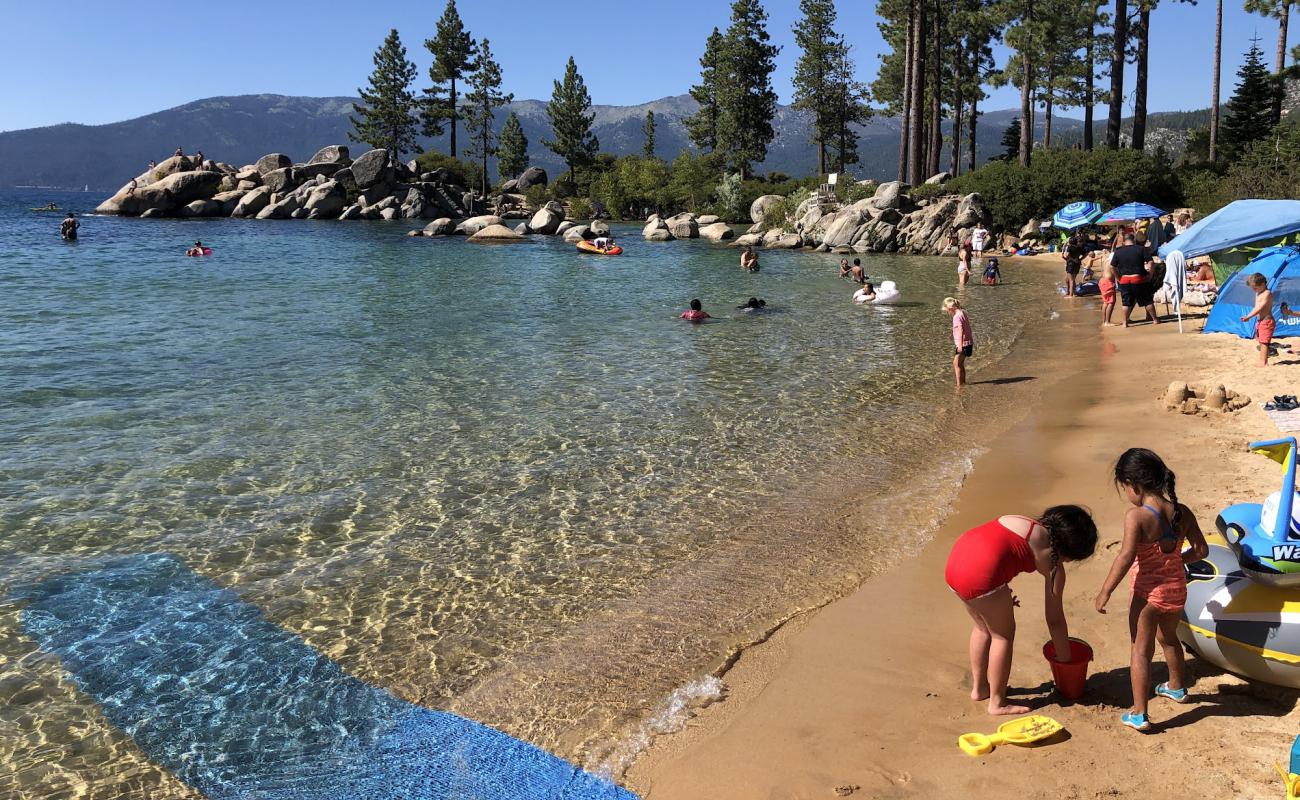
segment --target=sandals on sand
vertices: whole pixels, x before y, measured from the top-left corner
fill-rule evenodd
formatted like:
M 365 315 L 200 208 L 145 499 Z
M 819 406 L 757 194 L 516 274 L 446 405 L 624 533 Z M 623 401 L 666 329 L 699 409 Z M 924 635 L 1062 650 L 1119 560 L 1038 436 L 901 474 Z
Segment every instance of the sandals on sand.
M 1180 704 L 1188 702 L 1188 691 L 1186 688 L 1174 690 L 1169 687 L 1168 683 L 1161 683 L 1155 689 L 1155 694 Z
M 1279 395 L 1274 397 L 1272 401 L 1265 403 L 1264 408 L 1267 411 L 1288 411 L 1300 408 L 1300 403 L 1295 396 L 1287 395 Z
M 1150 730 L 1151 726 L 1150 722 L 1146 714 L 1128 712 L 1121 715 L 1121 723 L 1126 726 L 1145 733 Z

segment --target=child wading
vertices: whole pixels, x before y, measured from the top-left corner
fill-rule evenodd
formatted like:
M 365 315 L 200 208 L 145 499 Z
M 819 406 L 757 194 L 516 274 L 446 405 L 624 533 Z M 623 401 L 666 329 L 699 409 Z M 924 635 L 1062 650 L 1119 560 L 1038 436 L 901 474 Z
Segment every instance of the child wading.
M 1184 565 L 1206 558 L 1208 546 L 1192 512 L 1177 501 L 1175 475 L 1153 451 L 1133 447 L 1122 454 L 1115 466 L 1114 480 L 1133 507 L 1126 513 L 1123 543 L 1095 602 L 1096 611 L 1103 613 L 1113 591 L 1132 566 L 1132 595 L 1129 612 L 1129 627 L 1132 644 L 1131 659 L 1132 710 L 1120 716 L 1123 724 L 1140 731 L 1149 731 L 1148 698 L 1150 691 L 1150 669 L 1156 639 L 1161 643 L 1170 679 L 1156 687 L 1154 693 L 1178 703 L 1186 702 L 1188 693 L 1184 683 L 1184 656 L 1176 633 L 1187 595 Z M 1185 554 L 1181 552 L 1184 537 L 1191 546 Z
M 1058 654 L 1069 654 L 1068 628 L 1062 602 L 1066 576 L 1060 562 L 1084 560 L 1092 555 L 1097 541 L 1097 527 L 1087 511 L 1075 504 L 1050 507 L 1037 519 L 1013 515 L 1003 516 L 964 533 L 954 545 L 947 560 L 945 578 L 950 588 L 962 599 L 974 623 L 969 644 L 973 687 L 970 697 L 976 701 L 987 700 L 990 715 L 1027 714 L 1029 707 L 1009 704 L 1006 696 L 1015 634 L 1014 599 L 1008 583 L 1020 573 L 1037 572 L 1044 576 L 1046 593 L 1045 613 L 1046 623 Z
M 972 328 L 968 316 L 957 299 L 950 297 L 943 300 L 943 308 L 952 318 L 952 331 L 954 346 L 953 367 L 957 386 L 962 386 L 966 384 L 966 377 L 965 360 L 972 355 L 974 345 Z

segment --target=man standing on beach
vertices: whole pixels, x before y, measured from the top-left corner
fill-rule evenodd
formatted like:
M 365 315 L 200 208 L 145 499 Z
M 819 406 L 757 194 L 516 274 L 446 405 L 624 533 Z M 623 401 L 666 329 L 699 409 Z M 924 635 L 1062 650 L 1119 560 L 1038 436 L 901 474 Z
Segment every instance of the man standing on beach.
M 982 259 L 982 255 L 989 232 L 981 223 L 977 223 L 976 228 L 972 231 L 970 239 L 972 249 L 976 260 Z
M 1126 232 L 1123 237 L 1123 245 L 1115 249 L 1110 258 L 1110 264 L 1118 281 L 1121 301 L 1124 308 L 1123 327 L 1129 327 L 1131 314 L 1134 307 L 1140 305 L 1145 309 L 1149 320 L 1158 325 L 1159 320 L 1154 307 L 1154 291 L 1146 265 L 1152 258 L 1143 246 L 1137 245 L 1133 232 Z

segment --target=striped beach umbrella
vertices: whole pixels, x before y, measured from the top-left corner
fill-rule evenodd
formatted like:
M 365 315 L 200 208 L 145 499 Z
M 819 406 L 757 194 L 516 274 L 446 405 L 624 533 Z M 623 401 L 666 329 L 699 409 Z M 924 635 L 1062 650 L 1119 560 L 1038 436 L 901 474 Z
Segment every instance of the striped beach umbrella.
M 1069 230 L 1091 224 L 1101 215 L 1102 210 L 1099 204 L 1089 201 L 1082 201 L 1072 203 L 1059 210 L 1053 217 L 1053 225 L 1058 229 Z
M 1105 225 L 1120 224 L 1137 220 L 1155 218 L 1162 216 L 1167 212 L 1146 204 L 1133 202 L 1125 204 L 1109 211 L 1100 219 L 1099 224 Z

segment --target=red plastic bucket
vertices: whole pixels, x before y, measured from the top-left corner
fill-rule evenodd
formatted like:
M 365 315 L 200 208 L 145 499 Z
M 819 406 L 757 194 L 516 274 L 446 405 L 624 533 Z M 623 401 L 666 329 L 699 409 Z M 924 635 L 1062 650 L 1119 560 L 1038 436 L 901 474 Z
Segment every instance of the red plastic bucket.
M 1069 699 L 1079 699 L 1084 694 L 1088 670 L 1088 663 L 1093 659 L 1093 651 L 1090 645 L 1083 640 L 1070 637 L 1070 661 L 1066 663 L 1056 661 L 1056 650 L 1053 642 L 1049 641 L 1043 646 L 1043 654 L 1050 664 L 1056 689 L 1060 694 Z

